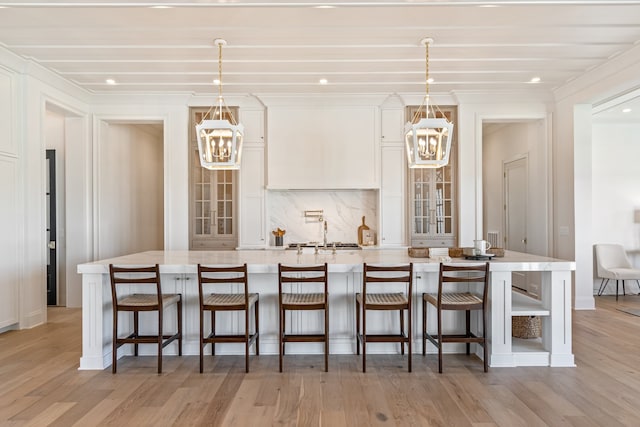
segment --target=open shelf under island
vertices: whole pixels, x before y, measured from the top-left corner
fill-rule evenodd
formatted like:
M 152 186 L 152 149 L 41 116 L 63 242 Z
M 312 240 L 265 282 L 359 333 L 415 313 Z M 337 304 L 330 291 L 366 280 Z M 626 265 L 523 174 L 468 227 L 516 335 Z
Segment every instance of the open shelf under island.
M 295 251 L 257 250 L 237 251 L 150 251 L 78 265 L 78 271 L 83 277 L 83 327 L 81 369 L 104 369 L 111 365 L 112 313 L 108 265 L 141 265 L 160 264 L 163 291 L 182 293 L 184 301 L 183 338 L 183 355 L 199 355 L 197 263 L 213 266 L 248 264 L 249 291 L 260 293 L 260 354 L 278 354 L 278 312 L 277 307 L 278 293 L 277 264 L 308 265 L 328 262 L 331 316 L 329 329 L 331 354 L 355 354 L 355 293 L 361 290 L 362 264 L 397 264 L 414 262 L 414 280 L 412 325 L 415 353 L 422 353 L 421 306 L 423 292 L 437 292 L 439 262 L 425 258 L 409 258 L 406 249 L 375 249 L 365 251 L 344 250 L 331 254 L 299 254 Z M 490 261 L 489 311 L 488 315 L 489 365 L 493 367 L 536 366 L 575 367 L 572 349 L 571 300 L 571 272 L 576 269 L 574 262 L 507 251 L 504 256 Z M 511 278 L 514 271 L 541 271 L 541 301 L 512 292 Z M 541 338 L 530 340 L 512 339 L 511 316 L 543 315 Z M 321 319 L 319 313 L 298 313 L 292 327 L 307 331 L 321 330 Z M 368 327 L 382 331 L 398 327 L 398 318 L 386 312 L 367 318 Z M 218 325 L 220 332 L 233 333 L 244 328 L 240 314 L 228 314 Z M 321 343 L 292 343 L 287 345 L 287 354 L 322 353 Z M 369 344 L 368 353 L 395 353 L 399 351 L 397 344 Z M 227 344 L 216 347 L 216 354 L 244 354 L 243 344 Z M 458 328 L 464 325 L 464 315 L 445 313 L 443 324 Z M 147 319 L 140 317 L 141 329 L 148 327 L 152 330 L 155 321 L 150 313 Z M 436 328 L 435 310 L 428 311 L 428 329 Z M 464 344 L 450 344 L 444 352 L 463 352 Z M 156 354 L 155 346 L 141 346 L 139 354 Z M 171 344 L 164 350 L 166 355 L 177 354 L 177 344 Z M 169 317 L 165 320 L 167 329 L 175 328 L 176 319 Z M 476 264 L 478 262 L 454 258 L 451 263 Z M 119 348 L 119 356 L 133 353 L 127 346 Z M 436 348 L 428 344 L 427 353 L 434 353 Z M 124 329 L 129 320 L 122 318 L 121 323 Z M 476 355 L 483 356 L 480 348 Z M 472 325 L 476 323 L 472 314 Z

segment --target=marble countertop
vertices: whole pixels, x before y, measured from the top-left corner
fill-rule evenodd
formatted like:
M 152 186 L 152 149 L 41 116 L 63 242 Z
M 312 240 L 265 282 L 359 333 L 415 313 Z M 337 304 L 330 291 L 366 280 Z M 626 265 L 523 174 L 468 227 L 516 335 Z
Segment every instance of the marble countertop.
M 329 250 L 318 254 L 310 253 L 297 254 L 296 250 L 242 250 L 220 251 L 147 251 L 78 265 L 78 272 L 82 274 L 108 274 L 108 265 L 112 263 L 118 265 L 141 265 L 160 264 L 161 273 L 184 274 L 196 274 L 198 263 L 211 266 L 247 264 L 249 273 L 277 273 L 277 263 L 292 265 L 310 265 L 328 263 L 330 272 L 343 273 L 362 271 L 362 264 L 399 264 L 413 262 L 415 272 L 438 272 L 440 261 L 427 258 L 410 258 L 406 248 L 394 249 L 340 250 L 334 254 Z M 558 271 L 575 270 L 575 262 L 510 251 L 505 251 L 505 257 L 493 258 L 490 262 L 490 271 Z M 466 260 L 462 258 L 453 258 L 450 263 L 467 263 L 471 264 L 481 262 Z

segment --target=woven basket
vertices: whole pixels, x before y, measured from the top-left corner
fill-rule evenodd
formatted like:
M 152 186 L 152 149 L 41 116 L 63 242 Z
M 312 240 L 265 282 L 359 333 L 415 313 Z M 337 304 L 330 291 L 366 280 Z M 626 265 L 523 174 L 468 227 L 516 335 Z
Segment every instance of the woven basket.
M 512 316 L 512 336 L 516 338 L 520 338 L 527 339 L 537 338 L 541 337 L 541 318 L 537 316 Z

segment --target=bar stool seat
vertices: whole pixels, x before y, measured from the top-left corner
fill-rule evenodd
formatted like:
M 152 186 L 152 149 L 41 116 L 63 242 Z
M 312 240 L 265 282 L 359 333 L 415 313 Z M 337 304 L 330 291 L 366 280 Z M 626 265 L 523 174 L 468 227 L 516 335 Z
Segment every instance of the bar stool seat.
M 325 295 L 320 293 L 296 294 L 288 293 L 282 293 L 282 303 L 284 307 L 303 305 L 303 306 L 320 305 L 324 305 Z
M 142 306 L 140 307 L 154 306 L 158 304 L 158 300 L 156 294 L 133 294 L 128 296 L 122 297 L 118 299 L 118 305 L 121 307 L 129 307 Z M 177 294 L 162 294 L 162 302 L 163 306 L 167 306 L 179 302 L 181 297 Z
M 211 294 L 204 297 L 203 304 L 207 306 L 234 306 L 245 305 L 245 298 L 243 294 Z M 257 293 L 251 293 L 247 295 L 249 299 L 248 303 L 250 307 L 257 302 L 258 302 L 259 296 Z

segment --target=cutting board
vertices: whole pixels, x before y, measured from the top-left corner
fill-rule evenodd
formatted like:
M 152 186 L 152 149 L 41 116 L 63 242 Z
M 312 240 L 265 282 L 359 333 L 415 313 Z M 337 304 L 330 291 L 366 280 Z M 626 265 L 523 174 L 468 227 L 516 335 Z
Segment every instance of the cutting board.
M 369 227 L 366 225 L 365 220 L 365 216 L 363 216 L 362 219 L 362 226 L 361 224 L 358 228 L 358 243 L 359 245 L 363 245 L 363 233 L 365 230 L 369 230 Z

